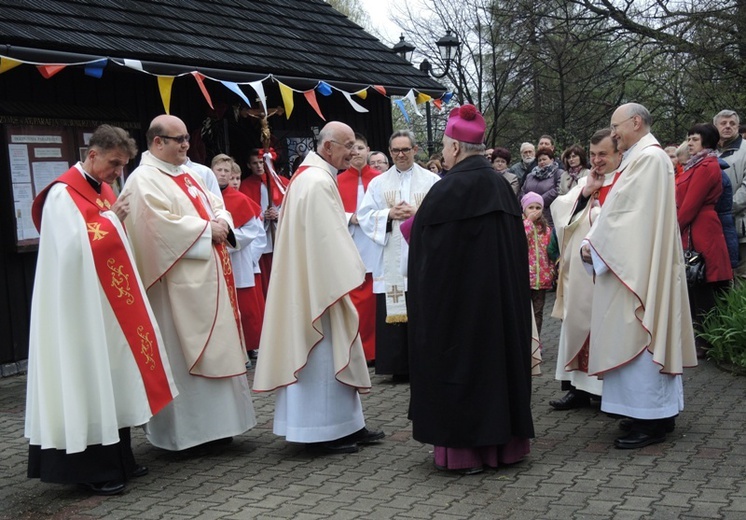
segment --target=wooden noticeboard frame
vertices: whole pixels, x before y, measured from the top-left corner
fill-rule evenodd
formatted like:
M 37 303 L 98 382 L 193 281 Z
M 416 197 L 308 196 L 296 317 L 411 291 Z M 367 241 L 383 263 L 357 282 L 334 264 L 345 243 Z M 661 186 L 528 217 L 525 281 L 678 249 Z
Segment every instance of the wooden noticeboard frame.
M 22 119 L 1 125 L 7 155 L 8 181 L 11 185 L 16 235 L 16 248 L 19 252 L 34 251 L 38 248 L 39 236 L 31 217 L 31 206 L 36 195 L 55 179 L 79 161 L 84 159 L 90 137 L 98 124 L 90 121 L 64 121 L 46 120 L 39 124 L 31 118 L 28 122 Z M 114 123 L 118 126 L 135 126 L 118 124 Z

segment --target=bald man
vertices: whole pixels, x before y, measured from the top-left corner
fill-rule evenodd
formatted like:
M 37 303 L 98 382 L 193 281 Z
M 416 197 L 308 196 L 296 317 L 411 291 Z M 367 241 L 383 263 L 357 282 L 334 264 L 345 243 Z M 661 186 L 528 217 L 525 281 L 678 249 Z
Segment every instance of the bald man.
M 611 118 L 611 134 L 624 154 L 611 188 L 581 247 L 582 258 L 592 269 L 594 274 L 592 298 L 588 374 L 603 378 L 602 411 L 631 418 L 622 425 L 630 432 L 614 440 L 615 448 L 634 449 L 665 441 L 667 433 L 673 431 L 676 416 L 684 407 L 682 379 L 683 368 L 697 365 L 677 215 L 673 165 L 651 132 L 652 117 L 645 107 L 635 102 L 619 106 Z M 600 189 L 604 181 L 603 176 L 595 176 L 587 181 L 588 192 Z
M 226 243 L 237 248 L 230 214 L 224 209 L 222 200 L 210 192 L 200 176 L 184 165 L 189 144 L 189 135 L 183 121 L 171 115 L 160 115 L 153 120 L 146 134 L 149 150 L 143 153 L 140 165 L 128 179 L 123 192 L 130 194 L 131 212 L 125 223 L 134 252 L 136 264 L 163 335 L 179 396 L 152 419 L 146 429 L 148 440 L 157 447 L 176 451 L 215 441 L 226 441 L 256 425 L 245 366 L 247 359 L 236 300 L 236 290 Z
M 350 127 L 340 122 L 330 122 L 320 131 L 317 152 L 310 152 L 294 175 L 285 196 L 276 236 L 272 280 L 267 297 L 259 357 L 254 380 L 254 391 L 277 391 L 273 431 L 289 441 L 307 444 L 309 450 L 319 453 L 354 453 L 361 446 L 384 438 L 383 432 L 367 430 L 358 394 L 369 392 L 371 384 L 359 331 L 359 317 L 349 294 L 364 282 L 366 269 L 349 232 L 344 208 L 337 184 L 337 172 L 349 168 L 356 136 Z

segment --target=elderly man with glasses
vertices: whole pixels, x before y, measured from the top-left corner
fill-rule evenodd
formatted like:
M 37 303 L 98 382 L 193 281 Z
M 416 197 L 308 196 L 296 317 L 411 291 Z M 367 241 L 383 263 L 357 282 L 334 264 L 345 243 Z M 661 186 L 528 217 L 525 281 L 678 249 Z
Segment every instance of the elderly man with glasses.
M 130 193 L 131 214 L 124 222 L 134 251 L 135 261 L 163 336 L 179 396 L 154 417 L 146 427 L 147 440 L 160 448 L 176 451 L 215 441 L 228 442 L 231 437 L 245 432 L 256 424 L 249 386 L 245 376 L 247 356 L 242 335 L 235 286 L 227 244 L 239 248 L 232 230 L 233 220 L 220 199 L 208 190 L 200 176 L 184 165 L 189 144 L 186 126 L 179 118 L 162 114 L 153 120 L 146 134 L 149 150 L 143 153 L 140 164 L 126 182 L 123 194 Z
M 409 363 L 406 297 L 407 283 L 403 268 L 407 263 L 408 247 L 401 235 L 400 224 L 414 214 L 432 185 L 439 180 L 439 176 L 415 164 L 415 156 L 418 150 L 414 134 L 408 130 L 397 130 L 389 140 L 389 149 L 394 165 L 384 173 L 372 179 L 357 212 L 360 227 L 377 245 L 377 257 L 373 272 L 373 291 L 376 295 L 376 374 L 393 375 L 393 382 L 405 382 L 409 380 Z

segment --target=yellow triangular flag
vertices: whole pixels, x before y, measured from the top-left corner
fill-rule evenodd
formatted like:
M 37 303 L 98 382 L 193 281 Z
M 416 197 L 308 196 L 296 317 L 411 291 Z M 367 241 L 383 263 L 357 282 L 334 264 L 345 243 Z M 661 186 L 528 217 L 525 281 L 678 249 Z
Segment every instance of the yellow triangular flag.
M 158 84 L 161 97 L 164 107 L 166 114 L 170 114 L 170 108 L 171 94 L 173 82 L 175 78 L 174 76 L 157 76 Z
M 285 110 L 285 115 L 288 120 L 294 108 L 294 104 L 293 95 L 294 91 L 289 87 L 278 81 L 279 86 Z
M 357 96 L 365 100 L 367 97 L 367 89 L 367 88 L 354 93 Z
M 432 97 L 424 93 L 419 92 L 417 95 L 416 100 L 417 104 L 420 104 L 425 103 L 431 100 L 433 98 Z
M 5 72 L 22 64 L 22 62 L 10 58 L 4 57 L 0 57 L 0 74 Z

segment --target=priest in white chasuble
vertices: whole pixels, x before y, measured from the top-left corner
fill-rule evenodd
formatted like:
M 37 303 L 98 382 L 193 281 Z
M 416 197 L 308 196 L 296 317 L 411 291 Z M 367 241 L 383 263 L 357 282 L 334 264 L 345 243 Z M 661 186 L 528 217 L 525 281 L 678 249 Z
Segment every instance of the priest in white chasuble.
M 169 358 L 180 393 L 179 397 L 152 419 L 147 428 L 148 439 L 153 445 L 170 450 L 181 450 L 214 441 L 228 442 L 234 436 L 245 432 L 256 424 L 245 368 L 247 357 L 243 340 L 234 279 L 227 244 L 237 246 L 232 230 L 233 221 L 220 199 L 208 190 L 199 176 L 184 166 L 189 136 L 183 121 L 174 116 L 162 115 L 153 120 L 146 134 L 149 150 L 143 154 L 140 165 L 128 178 L 122 193 L 129 194 L 131 212 L 125 223 L 138 268 L 163 334 Z
M 371 385 L 359 331 L 359 315 L 349 295 L 364 282 L 366 269 L 349 232 L 343 204 L 336 181 L 338 171 L 349 167 L 355 136 L 351 128 L 341 122 L 330 122 L 320 131 L 317 152 L 310 152 L 294 175 L 286 192 L 276 236 L 272 278 L 270 283 L 253 390 L 261 392 L 277 391 L 273 431 L 291 442 L 305 443 L 311 451 L 322 453 L 350 453 L 358 451 L 359 446 L 381 440 L 384 433 L 366 429 L 359 393 L 369 393 Z
M 414 214 L 431 187 L 440 179 L 438 175 L 417 165 L 414 159 L 418 150 L 414 134 L 408 130 L 398 130 L 389 138 L 389 150 L 394 164 L 390 169 L 371 180 L 358 210 L 357 215 L 360 227 L 377 246 L 377 257 L 373 272 L 373 292 L 377 295 L 376 322 L 376 357 L 375 374 L 393 375 L 393 382 L 404 382 L 409 380 L 409 359 L 406 294 L 407 288 L 406 270 L 408 254 L 408 244 L 402 238 L 400 225 Z
M 590 141 L 590 157 L 593 168 L 589 177 L 582 178 L 568 193 L 557 198 L 550 206 L 560 251 L 556 298 L 552 316 L 562 320 L 557 357 L 555 378 L 562 382 L 562 390 L 568 392 L 560 398 L 548 403 L 558 411 L 590 406 L 591 397 L 601 398 L 603 383 L 597 377 L 588 375 L 588 355 L 593 289 L 593 283 L 578 252 L 582 243 L 614 183 L 621 158 L 616 142 L 611 136 L 611 130 L 607 128 L 595 132 Z
M 603 411 L 628 417 L 633 421 L 624 423 L 630 432 L 613 441 L 618 449 L 634 449 L 665 441 L 667 433 L 673 431 L 675 417 L 684 407 L 682 379 L 683 368 L 697 365 L 675 198 L 674 172 L 670 160 L 650 131 L 652 117 L 644 106 L 634 103 L 621 105 L 613 114 L 611 120 L 612 135 L 624 153 L 617 180 L 608 195 L 581 248 L 582 259 L 593 267 L 594 279 L 588 373 L 603 378 L 604 384 L 601 407 Z
M 95 494 L 110 495 L 122 492 L 128 478 L 146 475 L 148 469 L 135 463 L 130 440 L 130 427 L 142 425 L 170 403 L 177 393 L 159 329 L 136 270 L 134 259 L 121 221 L 129 212 L 127 196 L 123 195 L 117 200 L 109 184 L 115 181 L 136 152 L 134 140 L 121 128 L 102 125 L 91 135 L 86 158 L 55 180 L 36 197 L 32 209 L 34 223 L 41 233 L 31 313 L 25 434 L 30 441 L 28 476 L 47 482 L 80 484 Z

